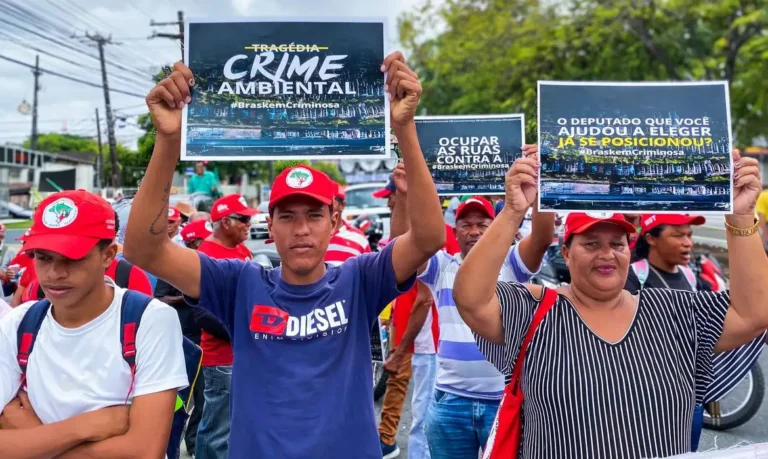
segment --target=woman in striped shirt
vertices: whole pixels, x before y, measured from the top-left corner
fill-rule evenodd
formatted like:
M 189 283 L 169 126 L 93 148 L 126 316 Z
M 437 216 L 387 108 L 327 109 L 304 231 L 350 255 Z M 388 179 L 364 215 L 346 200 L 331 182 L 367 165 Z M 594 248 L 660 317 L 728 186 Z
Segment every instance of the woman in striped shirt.
M 768 327 L 768 258 L 763 251 L 754 216 L 755 203 L 761 188 L 757 162 L 734 151 L 734 213 L 726 218 L 732 292 L 690 292 L 667 289 L 647 289 L 634 296 L 624 289 L 630 264 L 628 237 L 636 229 L 619 214 L 593 214 L 571 213 L 566 221 L 564 255 L 571 274 L 571 284 L 558 289 L 558 300 L 540 325 L 530 345 L 523 369 L 521 385 L 524 394 L 522 458 L 641 458 L 666 457 L 691 451 L 691 428 L 695 405 L 700 405 L 713 376 L 713 353 L 730 350 L 749 342 Z M 536 201 L 539 160 L 533 156 L 518 160 L 506 176 L 506 206 L 460 267 L 455 282 L 454 299 L 463 319 L 475 331 L 480 349 L 503 374 L 510 375 L 520 346 L 542 294 L 542 287 L 495 281 L 494 276 L 504 261 L 500 247 L 509 247 L 528 207 Z

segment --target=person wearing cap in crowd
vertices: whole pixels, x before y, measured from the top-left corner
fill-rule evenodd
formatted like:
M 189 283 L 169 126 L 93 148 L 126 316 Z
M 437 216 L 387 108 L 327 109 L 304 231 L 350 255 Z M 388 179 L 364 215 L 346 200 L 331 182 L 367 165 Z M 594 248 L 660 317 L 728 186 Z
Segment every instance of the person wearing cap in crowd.
M 538 326 L 526 353 L 520 381 L 523 393 L 521 458 L 631 458 L 664 457 L 686 454 L 692 450 L 691 424 L 696 406 L 701 404 L 714 375 L 713 353 L 727 351 L 746 344 L 768 329 L 768 263 L 758 232 L 753 210 L 761 184 L 757 160 L 734 153 L 733 214 L 726 216 L 727 243 L 730 262 L 730 292 L 694 292 L 665 288 L 643 289 L 635 296 L 624 289 L 630 268 L 629 235 L 637 229 L 620 214 L 603 212 L 590 213 L 570 212 L 566 220 L 563 255 L 570 272 L 571 284 L 557 288 L 554 305 Z M 493 275 L 505 261 L 499 249 L 510 245 L 526 211 L 537 197 L 539 158 L 518 158 L 506 177 L 506 205 L 484 236 L 471 251 L 457 273 L 453 295 L 460 314 L 474 332 L 481 351 L 499 370 L 509 373 L 514 367 L 517 355 L 545 289 L 537 285 L 492 281 Z
M 338 183 L 333 183 L 334 190 L 333 210 L 337 217 L 337 225 L 329 243 L 324 260 L 327 263 L 333 265 L 339 265 L 351 258 L 362 254 L 371 252 L 370 244 L 367 238 L 360 230 L 345 222 L 342 216 L 345 204 L 345 195 L 343 190 Z
M 16 256 L 16 251 L 7 244 L 5 240 L 6 236 L 6 228 L 4 224 L 0 221 L 0 267 L 4 268 L 10 265 L 10 261 Z
M 179 317 L 183 335 L 199 346 L 201 342 L 202 329 L 201 324 L 208 324 L 208 328 L 216 328 L 220 327 L 216 318 L 201 308 L 194 308 L 187 304 L 181 292 L 170 284 L 159 279 L 153 296 L 175 309 Z M 204 396 L 205 384 L 204 377 L 199 377 L 194 387 L 193 398 L 193 408 L 188 420 L 184 435 L 184 443 L 188 452 L 194 452 L 196 448 L 196 442 L 198 429 L 202 416 L 205 401 Z M 191 220 L 195 214 L 190 215 L 190 221 L 181 229 L 180 234 L 186 247 L 197 250 L 202 243 L 214 233 L 211 224 L 207 219 L 207 213 L 201 212 L 202 218 Z
M 10 298 L 8 301 L 10 306 L 14 307 L 20 304 L 24 290 L 21 286 L 21 281 L 26 271 L 34 263 L 32 255 L 20 250 L 10 262 L 3 275 L 3 295 Z M 30 229 L 27 229 L 24 234 L 18 237 L 17 240 L 23 246 L 27 235 L 29 235 Z
M 216 176 L 213 172 L 207 170 L 207 162 L 201 161 L 195 163 L 195 174 L 190 177 L 188 181 L 188 193 L 192 194 L 197 193 L 202 193 L 214 197 L 217 192 L 218 194 L 218 180 Z
M 390 175 L 387 185 L 383 188 L 374 192 L 373 196 L 377 198 L 387 198 L 387 207 L 392 211 L 396 203 L 396 187 L 393 180 L 393 174 Z M 446 238 L 446 243 L 443 250 L 452 255 L 459 252 L 460 250 L 458 243 L 456 239 L 456 234 L 452 225 L 447 223 L 444 225 Z
M 462 321 L 452 297 L 455 274 L 475 245 L 485 238 L 485 234 L 495 217 L 494 207 L 485 197 L 471 196 L 462 201 L 456 210 L 455 234 L 461 251 L 453 256 L 441 251 L 434 256 L 420 270 L 419 280 L 429 287 L 437 303 L 440 337 L 436 358 L 431 363 L 435 373 L 434 395 L 425 420 L 425 433 L 432 459 L 467 457 L 477 453 L 487 441 L 504 388 L 504 375 L 487 362 L 474 342 L 470 328 Z M 491 277 L 503 281 L 526 282 L 537 272 L 554 233 L 554 214 L 533 212 L 533 232 L 517 244 L 509 244 L 503 252 L 503 264 L 496 269 Z M 522 151 L 527 155 L 534 155 L 538 151 L 536 145 L 525 145 Z
M 125 291 L 103 274 L 116 256 L 114 211 L 104 198 L 79 189 L 52 194 L 37 207 L 23 250 L 34 255 L 35 270 L 50 307 L 41 324 L 24 379 L 17 358 L 19 325 L 34 302 L 16 307 L 0 321 L 0 406 L 5 407 L 0 422 L 0 443 L 3 457 L 33 457 L 90 458 L 138 456 L 162 457 L 166 451 L 178 390 L 188 385 L 182 346 L 182 334 L 176 314 L 170 307 L 154 300 L 148 305 L 135 338 L 138 365 L 133 376 L 123 357 L 119 335 L 122 301 Z
M 14 292 L 14 280 L 18 269 L 17 265 L 11 268 L 14 264 L 12 261 L 16 258 L 17 251 L 11 248 L 5 241 L 6 233 L 6 226 L 0 221 L 0 283 L 3 289 L 0 295 L 0 299 L 6 298 L 10 299 Z
M 177 207 L 171 206 L 168 212 L 168 225 L 167 229 L 169 238 L 175 243 L 183 246 L 184 242 L 179 232 L 182 221 L 182 215 L 180 211 Z
M 647 214 L 639 216 L 640 234 L 635 247 L 637 261 L 633 262 L 624 288 L 634 295 L 644 288 L 663 288 L 690 291 L 725 291 L 727 287 L 724 279 L 718 276 L 714 280 L 717 285 L 710 284 L 695 273 L 688 265 L 693 255 L 693 227 L 706 223 L 705 217 L 680 214 Z M 694 416 L 694 428 L 692 436 L 692 450 L 696 452 L 703 423 L 704 406 L 709 402 L 719 400 L 737 385 L 759 357 L 763 348 L 765 333 L 745 345 L 726 353 L 715 354 L 713 361 L 714 371 L 712 381 L 702 404 L 697 406 Z
M 230 391 L 233 357 L 232 345 L 229 333 L 220 321 L 208 315 L 208 320 L 200 320 L 196 322 L 202 329 L 200 343 L 203 353 L 202 363 L 205 386 L 204 394 L 205 400 L 195 444 L 195 457 L 203 459 L 227 459 L 228 438 L 230 433 Z M 214 202 L 211 211 L 211 235 L 205 238 L 196 250 L 213 259 L 250 261 L 252 257 L 251 251 L 243 244 L 249 238 L 251 217 L 257 213 L 256 209 L 249 208 L 244 198 L 238 194 L 232 194 L 223 197 Z
M 186 65 L 177 62 L 174 72 L 154 88 L 146 100 L 157 131 L 156 147 L 132 208 L 125 248 L 127 257 L 178 287 L 193 303 L 214 313 L 225 325 L 233 338 L 235 355 L 232 378 L 232 408 L 229 459 L 252 458 L 255 451 L 263 457 L 290 459 L 331 456 L 341 459 L 381 459 L 373 405 L 370 333 L 373 322 L 388 303 L 413 285 L 416 269 L 444 245 L 444 230 L 437 194 L 417 139 L 414 117 L 422 89 L 417 77 L 408 67 L 399 51 L 386 57 L 381 69 L 387 76 L 391 125 L 398 138 L 407 170 L 410 230 L 376 253 L 357 256 L 336 267 L 322 262 L 338 218 L 333 211 L 334 187 L 330 177 L 306 165 L 285 169 L 271 185 L 268 227 L 282 262 L 275 270 L 237 260 L 217 260 L 177 246 L 159 235 L 156 218 L 167 213 L 167 199 L 162 198 L 179 160 L 182 106 L 190 101 L 189 82 L 195 80 Z
M 384 369 L 389 373 L 382 405 L 379 427 L 379 433 L 383 459 L 398 458 L 400 451 L 396 437 L 410 381 L 413 376 L 414 384 L 411 404 L 412 422 L 408 439 L 408 455 L 412 458 L 428 458 L 429 454 L 424 433 L 424 421 L 434 383 L 434 359 L 439 336 L 438 313 L 430 289 L 418 281 L 409 291 L 397 297 L 391 307 L 391 341 L 394 346 L 384 364 Z M 392 218 L 390 232 L 393 238 L 408 231 L 406 179 L 392 180 L 397 186 L 389 201 Z M 452 246 L 458 247 L 451 227 L 450 237 L 446 237 L 446 245 L 442 248 L 452 255 L 457 252 Z M 393 172 L 392 177 L 402 176 L 406 171 L 401 162 Z

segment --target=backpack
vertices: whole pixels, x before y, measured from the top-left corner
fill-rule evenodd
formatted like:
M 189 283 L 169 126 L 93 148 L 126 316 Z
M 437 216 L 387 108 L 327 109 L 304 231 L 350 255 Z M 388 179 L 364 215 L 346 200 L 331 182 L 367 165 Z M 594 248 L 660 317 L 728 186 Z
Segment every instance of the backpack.
M 115 272 L 115 284 L 119 287 L 127 289 L 129 284 L 131 270 L 133 266 L 131 263 L 121 257 L 118 261 Z M 37 300 L 45 299 L 45 294 L 38 280 L 33 280 L 22 295 L 22 303 Z
M 630 265 L 639 279 L 640 287 L 642 289 L 649 276 L 650 265 L 647 259 L 642 259 Z M 679 266 L 679 269 L 682 271 L 691 287 L 692 291 L 697 291 L 697 281 L 695 273 L 687 266 Z
M 169 459 L 178 459 L 180 455 L 180 447 L 187 419 L 192 407 L 192 394 L 200 370 L 202 358 L 202 350 L 195 344 L 183 336 L 183 349 L 187 376 L 190 383 L 188 387 L 178 392 L 173 420 L 166 454 Z M 126 405 L 133 389 L 135 371 L 136 349 L 135 342 L 143 313 L 153 298 L 136 291 L 126 290 L 123 295 L 123 299 L 121 307 L 120 340 L 123 358 L 129 366 L 131 371 L 131 383 L 129 391 L 126 397 Z M 51 305 L 48 300 L 44 299 L 32 305 L 25 314 L 19 326 L 17 333 L 18 356 L 17 360 L 22 373 L 21 387 L 26 389 L 26 375 L 29 358 L 34 346 L 37 335 Z

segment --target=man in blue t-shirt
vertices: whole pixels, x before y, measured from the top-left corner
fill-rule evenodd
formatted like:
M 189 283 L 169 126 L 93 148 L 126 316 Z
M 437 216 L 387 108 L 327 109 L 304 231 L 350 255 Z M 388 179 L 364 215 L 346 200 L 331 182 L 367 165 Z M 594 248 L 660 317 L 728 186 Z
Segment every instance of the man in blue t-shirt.
M 390 106 L 391 125 L 401 147 L 406 174 L 397 174 L 398 189 L 407 190 L 407 206 L 411 229 L 377 253 L 354 257 L 339 266 L 331 267 L 322 262 L 339 215 L 332 212 L 333 183 L 325 174 L 303 165 L 282 172 L 273 182 L 269 205 L 269 231 L 283 262 L 280 268 L 268 270 L 255 263 L 233 260 L 216 260 L 172 243 L 166 236 L 168 193 L 181 146 L 181 109 L 191 101 L 190 84 L 195 81 L 185 64 L 177 63 L 172 74 L 156 86 L 146 99 L 157 131 L 155 149 L 131 211 L 124 248 L 127 259 L 180 289 L 191 301 L 213 313 L 225 325 L 232 339 L 234 359 L 231 387 L 231 425 L 229 457 L 299 459 L 327 457 L 346 459 L 381 459 L 381 453 L 372 398 L 372 374 L 369 336 L 373 322 L 386 305 L 413 285 L 416 270 L 445 244 L 445 228 L 435 186 L 420 150 L 413 119 L 422 90 L 417 75 L 408 68 L 400 52 L 389 55 L 383 63 Z

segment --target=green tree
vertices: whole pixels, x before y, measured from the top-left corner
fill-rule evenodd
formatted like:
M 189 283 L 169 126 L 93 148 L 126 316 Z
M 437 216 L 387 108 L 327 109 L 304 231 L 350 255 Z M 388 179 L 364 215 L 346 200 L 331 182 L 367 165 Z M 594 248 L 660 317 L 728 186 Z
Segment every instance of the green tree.
M 768 116 L 768 0 L 613 0 L 546 2 L 535 0 L 453 0 L 436 7 L 430 2 L 399 18 L 400 41 L 404 44 L 410 63 L 420 75 L 424 88 L 423 106 L 429 114 L 471 114 L 524 112 L 526 116 L 526 137 L 530 143 L 536 139 L 536 80 L 616 81 L 725 80 L 729 82 L 734 135 L 743 144 L 764 133 Z

